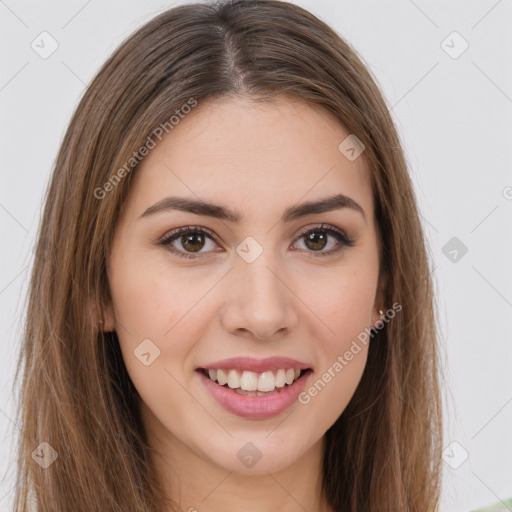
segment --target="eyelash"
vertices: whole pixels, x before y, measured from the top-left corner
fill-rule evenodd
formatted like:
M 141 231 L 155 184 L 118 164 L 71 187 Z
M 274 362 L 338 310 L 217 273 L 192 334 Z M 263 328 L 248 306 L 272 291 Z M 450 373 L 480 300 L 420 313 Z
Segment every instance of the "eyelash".
M 169 251 L 179 257 L 193 259 L 201 258 L 203 253 L 188 253 L 176 249 L 170 244 L 181 235 L 192 233 L 200 233 L 206 235 L 216 243 L 216 238 L 212 231 L 206 228 L 195 226 L 187 226 L 171 231 L 162 239 L 157 244 L 164 247 Z M 306 251 L 313 253 L 315 257 L 320 257 L 327 256 L 338 253 L 345 247 L 351 247 L 355 245 L 355 240 L 349 238 L 341 231 L 333 226 L 326 224 L 321 225 L 310 228 L 300 233 L 296 240 L 312 232 L 318 231 L 332 236 L 338 240 L 340 246 L 336 249 L 332 249 L 326 252 Z

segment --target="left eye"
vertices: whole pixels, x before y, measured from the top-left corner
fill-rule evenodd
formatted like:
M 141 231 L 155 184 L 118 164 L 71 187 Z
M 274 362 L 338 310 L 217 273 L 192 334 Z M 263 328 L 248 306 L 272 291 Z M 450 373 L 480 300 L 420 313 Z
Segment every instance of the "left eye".
M 343 248 L 343 246 L 353 246 L 353 241 L 349 239 L 340 231 L 334 228 L 327 228 L 317 227 L 302 233 L 297 242 L 303 241 L 306 248 L 314 252 L 317 252 L 316 256 L 328 255 L 337 252 Z M 324 250 L 329 244 L 329 238 L 331 238 L 332 244 L 329 250 Z
M 209 250 L 202 251 L 209 242 L 213 244 L 212 251 L 219 252 L 215 247 L 216 246 L 215 237 L 211 231 L 200 227 L 183 227 L 169 233 L 159 244 L 166 247 L 169 251 L 181 257 L 190 258 L 197 258 L 196 254 L 201 254 Z M 297 239 L 294 246 L 299 242 L 303 242 L 307 252 L 312 252 L 316 256 L 324 256 L 338 252 L 345 246 L 354 246 L 354 241 L 349 239 L 343 232 L 333 227 L 325 227 L 322 225 L 302 232 Z M 334 239 L 329 250 L 324 250 L 329 244 L 329 238 Z M 182 249 L 176 247 L 174 242 L 180 242 Z

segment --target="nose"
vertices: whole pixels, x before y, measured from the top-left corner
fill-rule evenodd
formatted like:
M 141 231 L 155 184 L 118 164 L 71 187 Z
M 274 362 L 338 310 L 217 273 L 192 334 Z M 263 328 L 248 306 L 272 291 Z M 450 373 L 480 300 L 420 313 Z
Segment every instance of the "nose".
M 247 335 L 262 340 L 268 340 L 279 333 L 283 334 L 290 331 L 296 325 L 298 317 L 295 304 L 297 300 L 292 290 L 290 279 L 276 263 L 276 260 L 264 254 L 272 251 L 264 251 L 254 262 L 248 263 L 241 258 L 236 258 L 233 270 L 229 273 L 228 282 L 223 284 L 226 288 L 223 292 L 225 302 L 222 312 L 222 322 L 226 330 L 232 333 Z

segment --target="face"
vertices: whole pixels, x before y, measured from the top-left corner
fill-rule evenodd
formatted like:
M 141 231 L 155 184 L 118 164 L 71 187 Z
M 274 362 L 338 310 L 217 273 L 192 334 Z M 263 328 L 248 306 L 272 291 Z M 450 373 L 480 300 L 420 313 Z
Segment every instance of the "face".
M 366 363 L 368 346 L 354 340 L 378 320 L 378 250 L 370 174 L 363 157 L 349 159 L 337 148 L 349 134 L 329 113 L 286 98 L 263 104 L 239 98 L 199 104 L 154 147 L 137 168 L 126 205 L 119 220 L 108 264 L 108 277 L 112 300 L 106 319 L 117 332 L 127 370 L 141 397 L 143 421 L 156 448 L 192 456 L 205 463 L 244 475 L 281 471 L 321 444 L 323 435 L 344 410 L 356 390 Z M 322 200 L 339 197 L 323 207 Z M 208 207 L 191 201 L 211 203 Z

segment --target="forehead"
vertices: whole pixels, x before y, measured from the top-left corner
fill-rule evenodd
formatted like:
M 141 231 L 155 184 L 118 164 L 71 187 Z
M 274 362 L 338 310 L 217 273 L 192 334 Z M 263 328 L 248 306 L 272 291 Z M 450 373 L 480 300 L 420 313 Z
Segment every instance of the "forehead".
M 373 213 L 370 173 L 363 156 L 351 161 L 340 151 L 339 146 L 350 134 L 329 112 L 301 101 L 283 97 L 270 102 L 258 103 L 248 98 L 237 97 L 233 99 L 221 99 L 200 103 L 188 114 L 182 116 L 177 124 L 161 140 L 155 139 L 156 145 L 136 168 L 131 194 L 131 203 L 139 210 L 147 208 L 149 202 L 158 200 L 168 194 L 198 197 L 235 207 L 244 216 L 279 215 L 285 207 L 299 201 L 313 200 L 337 193 L 348 195 L 363 206 L 369 219 Z

